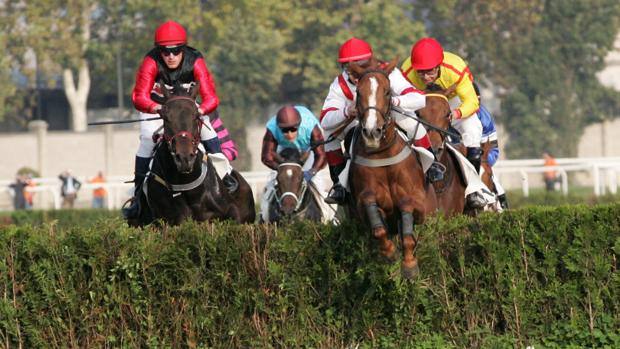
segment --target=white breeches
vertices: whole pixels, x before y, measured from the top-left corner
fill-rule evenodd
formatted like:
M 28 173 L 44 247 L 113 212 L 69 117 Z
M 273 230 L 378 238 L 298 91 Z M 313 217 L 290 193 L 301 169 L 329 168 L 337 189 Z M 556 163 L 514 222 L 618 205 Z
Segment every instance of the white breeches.
M 163 133 L 163 120 L 159 119 L 158 120 L 144 121 L 140 121 L 140 144 L 136 155 L 139 157 L 147 158 L 151 157 L 155 144 L 153 141 L 153 135 L 156 133 Z M 200 133 L 201 140 L 208 140 L 218 136 L 217 135 L 210 123 L 208 116 L 201 117 L 204 124 L 201 128 Z M 141 120 L 160 116 L 157 114 L 138 113 Z
M 451 124 L 455 129 L 459 131 L 462 137 L 462 143 L 467 147 L 480 147 L 483 127 L 476 113 L 475 113 L 468 117 L 456 120 L 457 119 L 452 120 Z M 451 109 L 457 109 L 461 104 L 459 97 L 455 97 L 451 99 L 450 98 L 449 102 Z

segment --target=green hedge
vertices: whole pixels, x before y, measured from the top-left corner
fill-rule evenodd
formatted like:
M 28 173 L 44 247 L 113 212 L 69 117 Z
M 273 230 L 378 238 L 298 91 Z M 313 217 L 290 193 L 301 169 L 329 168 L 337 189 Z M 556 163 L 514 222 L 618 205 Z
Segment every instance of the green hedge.
M 0 303 L 0 344 L 14 347 L 122 347 L 259 348 L 461 348 L 465 347 L 502 348 L 533 346 L 537 348 L 620 347 L 620 280 L 617 272 L 620 256 L 620 204 L 589 208 L 584 206 L 517 210 L 498 215 L 484 215 L 476 220 L 464 217 L 447 221 L 435 220 L 419 228 L 421 275 L 412 282 L 401 279 L 398 265 L 380 264 L 368 232 L 350 224 L 333 228 L 302 223 L 280 228 L 273 226 L 189 223 L 160 231 L 130 229 L 119 219 L 111 219 L 83 228 L 60 229 L 53 224 L 3 227 L 0 234 L 0 281 L 3 291 Z
M 14 224 L 20 226 L 37 226 L 43 224 L 53 224 L 60 228 L 68 228 L 82 226 L 90 226 L 104 220 L 116 218 L 121 216 L 121 212 L 117 210 L 113 211 L 100 209 L 64 209 L 60 210 L 22 210 L 0 213 L 0 225 Z

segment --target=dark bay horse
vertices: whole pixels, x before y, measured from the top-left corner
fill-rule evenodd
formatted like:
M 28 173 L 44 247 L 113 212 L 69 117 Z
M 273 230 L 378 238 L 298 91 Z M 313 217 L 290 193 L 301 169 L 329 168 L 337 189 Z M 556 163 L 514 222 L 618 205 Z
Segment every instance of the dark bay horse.
M 318 202 L 316 190 L 313 185 L 304 179 L 302 168 L 310 153 L 308 152 L 302 154 L 300 151 L 294 148 L 284 148 L 278 155 L 277 161 L 280 163 L 277 169 L 274 198 L 270 203 L 269 211 L 269 222 L 277 222 L 281 220 L 306 219 L 317 222 L 322 220 L 322 211 Z
M 396 248 L 388 233 L 400 233 L 402 252 L 401 272 L 405 278 L 412 278 L 418 271 L 418 263 L 415 253 L 417 239 L 414 233 L 414 224 L 421 224 L 427 215 L 435 211 L 437 203 L 434 190 L 427 182 L 418 156 L 404 139 L 398 133 L 395 120 L 391 115 L 391 93 L 390 82 L 388 77 L 397 64 L 397 58 L 383 67 L 373 60 L 368 68 L 352 65 L 350 70 L 358 77 L 356 107 L 359 123 L 352 144 L 352 156 L 350 172 L 350 187 L 356 210 L 357 216 L 370 225 L 374 237 L 378 242 L 380 253 L 389 260 L 395 259 Z
M 445 147 L 448 140 L 446 134 L 436 129 L 428 128 L 429 137 L 438 159 L 445 167 L 444 180 L 433 183 L 437 197 L 439 209 L 447 216 L 465 213 L 465 192 L 466 184 L 461 172 L 456 156 Z M 421 118 L 439 129 L 448 130 L 450 126 L 450 113 L 451 111 L 447 96 L 450 92 L 449 90 L 442 90 L 437 87 L 426 90 L 426 106 L 416 112 Z M 465 148 L 455 145 L 456 149 L 463 152 Z
M 158 142 L 151 164 L 151 169 L 145 180 L 144 186 L 146 195 L 141 195 L 141 212 L 139 221 L 127 223 L 136 226 L 142 226 L 159 219 L 168 224 L 176 225 L 187 219 L 202 221 L 214 219 L 231 219 L 240 223 L 249 223 L 255 221 L 255 211 L 252 191 L 249 185 L 237 171 L 233 170 L 232 174 L 239 183 L 239 188 L 234 193 L 229 193 L 217 173 L 210 156 L 205 156 L 199 148 L 202 120 L 195 101 L 200 86 L 194 85 L 188 89 L 175 87 L 173 95 L 165 88 L 163 89 L 166 100 L 160 113 L 163 120 L 163 139 Z

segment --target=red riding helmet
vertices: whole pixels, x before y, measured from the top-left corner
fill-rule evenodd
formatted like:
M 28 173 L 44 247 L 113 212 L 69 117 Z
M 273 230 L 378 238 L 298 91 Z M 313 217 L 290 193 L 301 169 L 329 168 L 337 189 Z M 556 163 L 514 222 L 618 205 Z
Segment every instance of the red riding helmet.
M 187 42 L 187 37 L 186 32 L 182 25 L 174 21 L 167 21 L 158 27 L 155 32 L 155 45 L 160 46 L 172 46 L 185 45 Z
M 443 49 L 441 45 L 437 40 L 429 37 L 421 39 L 412 46 L 411 55 L 411 63 L 414 70 L 427 70 L 432 69 L 439 65 L 443 62 Z
M 353 37 L 348 40 L 340 47 L 339 51 L 339 55 L 338 62 L 343 63 L 354 61 L 363 60 L 370 58 L 373 54 L 371 46 L 366 42 L 360 39 Z

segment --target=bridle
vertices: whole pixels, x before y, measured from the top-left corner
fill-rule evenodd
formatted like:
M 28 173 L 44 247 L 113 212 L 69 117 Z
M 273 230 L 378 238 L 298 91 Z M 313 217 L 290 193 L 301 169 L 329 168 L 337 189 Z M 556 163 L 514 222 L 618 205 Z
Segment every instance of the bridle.
M 195 100 L 193 98 L 186 96 L 173 96 L 168 98 L 164 104 L 166 107 L 171 102 L 175 101 L 184 100 L 190 101 L 193 107 L 194 120 L 196 123 L 196 129 L 193 133 L 186 130 L 182 130 L 171 136 L 168 136 L 164 131 L 163 138 L 167 143 L 169 150 L 174 157 L 175 153 L 173 146 L 173 143 L 176 138 L 189 139 L 193 147 L 193 152 L 195 155 L 198 151 L 198 145 L 200 142 L 200 129 L 204 123 L 199 115 Z M 165 121 L 169 121 L 166 116 L 161 116 Z
M 287 191 L 278 196 L 277 189 L 275 196 L 277 204 L 279 209 L 281 209 L 281 202 L 285 197 L 290 196 L 294 198 L 296 202 L 296 206 L 293 213 L 299 212 L 298 211 L 301 207 L 307 189 L 307 185 L 306 181 L 302 177 L 301 185 L 301 189 L 298 194 L 291 191 Z M 285 166 L 289 166 L 298 167 L 302 170 L 302 165 L 294 162 L 283 162 L 278 165 L 278 173 L 280 173 L 280 168 Z M 279 187 L 277 181 L 275 185 Z
M 391 115 L 391 101 L 388 101 L 386 110 L 382 110 L 374 106 L 370 106 L 363 108 L 361 106 L 360 91 L 359 86 L 356 92 L 356 107 L 359 113 L 358 118 L 362 118 L 369 110 L 374 110 L 380 114 L 384 121 L 384 122 L 381 128 L 381 138 L 385 139 L 388 127 L 394 122 L 394 120 Z M 372 69 L 366 71 L 359 77 L 358 81 L 358 87 L 360 81 L 367 75 L 373 73 L 377 73 L 383 75 L 389 82 L 389 77 L 385 71 L 378 69 Z

